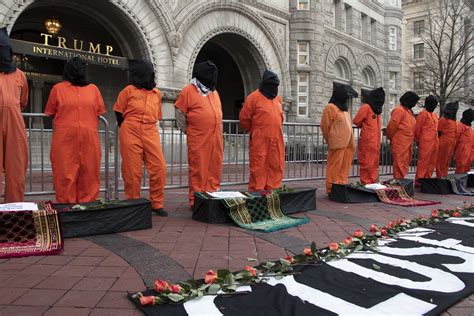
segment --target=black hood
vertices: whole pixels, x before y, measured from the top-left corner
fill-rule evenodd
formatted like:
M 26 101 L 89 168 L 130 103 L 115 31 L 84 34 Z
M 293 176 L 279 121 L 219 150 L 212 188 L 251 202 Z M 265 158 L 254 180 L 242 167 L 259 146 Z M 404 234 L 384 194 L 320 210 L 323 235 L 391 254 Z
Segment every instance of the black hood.
M 265 70 L 264 75 L 263 73 L 262 79 L 259 86 L 259 90 L 263 95 L 269 99 L 274 99 L 278 94 L 278 89 L 280 82 L 279 78 L 278 78 L 277 74 L 269 70 Z
M 340 109 L 343 111 L 347 111 L 348 109 L 347 101 L 349 97 L 349 93 L 344 85 L 334 85 L 333 93 L 329 102 L 334 104 Z
M 72 85 L 76 86 L 80 86 L 80 87 L 88 85 L 90 83 L 86 79 L 86 63 L 78 57 L 74 57 L 66 63 L 63 73 L 63 79 L 69 81 Z
M 155 79 L 154 67 L 150 62 L 144 61 L 135 61 L 131 62 L 129 71 L 130 71 L 129 83 L 139 89 L 152 90 L 156 86 Z
M 4 28 L 0 28 L 0 72 L 6 73 L 10 73 L 15 72 L 16 68 L 13 64 L 13 54 L 9 37 L 5 26 Z
M 444 108 L 443 116 L 448 119 L 456 120 L 456 118 L 457 112 L 459 108 L 459 104 L 456 100 L 456 102 L 452 102 L 445 105 L 445 110 Z
M 409 109 L 413 108 L 416 105 L 420 98 L 417 94 L 411 91 L 408 91 L 400 97 L 399 102 L 400 100 L 401 105 Z
M 436 97 L 432 95 L 428 95 L 430 96 L 426 97 L 424 104 L 425 109 L 429 112 L 433 113 L 438 104 L 438 101 Z
M 371 108 L 375 114 L 380 115 L 382 112 L 382 108 L 384 104 L 385 100 L 385 94 L 384 89 L 381 87 L 370 91 L 370 92 L 366 98 L 366 102 Z
M 471 109 L 467 109 L 462 113 L 462 117 L 461 122 L 466 125 L 471 126 L 472 122 L 474 119 L 474 111 Z
M 193 78 L 197 79 L 204 85 L 208 88 L 213 91 L 216 89 L 218 74 L 218 70 L 216 66 L 213 62 L 209 61 L 207 61 L 198 64 L 194 66 L 193 74 Z

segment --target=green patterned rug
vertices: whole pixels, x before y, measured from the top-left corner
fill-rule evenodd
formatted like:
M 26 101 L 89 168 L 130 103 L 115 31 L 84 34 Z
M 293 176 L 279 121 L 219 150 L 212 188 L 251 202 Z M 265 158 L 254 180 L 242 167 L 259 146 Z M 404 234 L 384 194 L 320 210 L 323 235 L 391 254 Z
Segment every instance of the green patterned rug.
M 290 217 L 283 214 L 280 207 L 280 199 L 278 193 L 274 193 L 266 196 L 254 196 L 246 198 L 230 198 L 222 199 L 222 201 L 229 211 L 229 215 L 238 226 L 246 229 L 265 232 L 271 232 L 280 230 L 301 225 L 309 222 L 309 219 L 305 217 L 301 218 Z

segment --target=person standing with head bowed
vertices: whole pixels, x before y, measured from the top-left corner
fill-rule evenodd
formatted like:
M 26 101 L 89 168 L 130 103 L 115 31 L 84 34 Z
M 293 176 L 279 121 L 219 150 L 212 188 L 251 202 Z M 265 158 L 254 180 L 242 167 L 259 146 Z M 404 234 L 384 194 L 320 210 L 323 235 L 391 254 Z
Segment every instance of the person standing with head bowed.
M 248 96 L 240 113 L 240 123 L 241 127 L 250 132 L 250 142 L 249 153 L 250 163 L 249 167 L 250 171 L 250 176 L 248 190 L 251 192 L 280 188 L 283 177 L 284 167 L 285 148 L 283 138 L 283 121 L 282 98 L 278 94 L 278 89 L 280 82 L 277 74 L 269 70 L 265 70 L 258 89 L 253 92 Z
M 412 157 L 414 134 L 416 122 L 414 115 L 411 109 L 416 105 L 420 98 L 416 93 L 409 91 L 400 97 L 400 105 L 394 108 L 391 114 L 391 117 L 386 129 L 387 136 L 391 143 L 393 166 L 393 178 L 399 180 L 404 179 L 408 171 Z
M 189 202 L 192 209 L 194 203 L 194 192 L 212 192 L 219 189 L 221 180 L 223 157 L 223 145 L 222 112 L 220 97 L 216 90 L 218 70 L 215 64 L 210 61 L 206 61 L 195 66 L 191 83 L 184 87 L 181 91 L 175 103 L 175 113 L 179 129 L 187 136 L 189 170 Z
M 166 163 L 162 151 L 157 124 L 162 118 L 161 92 L 156 88 L 154 69 L 152 63 L 140 61 L 131 64 L 130 69 L 129 85 L 124 88 L 120 93 L 114 106 L 118 124 L 120 128 L 120 149 L 122 160 L 122 173 L 125 185 L 125 196 L 129 199 L 136 199 L 140 198 L 142 171 L 142 166 L 144 161 L 150 180 L 150 198 L 153 212 L 160 216 L 168 216 L 164 208 L 164 189 L 166 181 Z
M 0 197 L 2 193 L 2 174 L 5 173 L 5 190 L 4 199 L 5 203 L 20 202 L 24 200 L 25 179 L 28 165 L 28 149 L 25 124 L 21 112 L 27 104 L 28 100 L 28 85 L 27 80 L 23 72 L 15 67 L 13 63 L 13 54 L 9 38 L 5 27 L 0 29 L 0 139 Z
M 324 139 L 328 145 L 328 151 L 326 175 L 326 193 L 330 195 L 332 184 L 347 184 L 349 175 L 350 168 L 352 164 L 355 147 L 352 124 L 348 111 L 348 107 L 347 102 L 349 98 L 349 94 L 345 86 L 337 84 L 334 87 L 333 93 L 328 105 L 324 108 L 321 123 L 321 129 Z
M 447 103 L 443 113 L 443 117 L 439 121 L 438 127 L 439 143 L 439 147 L 437 163 L 436 168 L 436 176 L 439 178 L 446 177 L 448 173 L 449 166 L 452 160 L 455 150 L 457 138 L 457 133 L 458 125 L 456 121 L 456 117 L 459 106 L 458 102 Z
M 425 109 L 419 113 L 416 119 L 415 132 L 415 140 L 418 145 L 418 157 L 415 181 L 415 186 L 419 186 L 419 178 L 431 178 L 436 166 L 438 155 L 439 146 L 438 133 L 437 134 L 439 117 L 434 111 L 438 104 L 437 98 L 431 95 L 425 99 L 424 106 Z
M 106 113 L 104 103 L 98 87 L 86 81 L 86 63 L 78 57 L 74 57 L 65 64 L 63 75 L 63 81 L 53 86 L 45 110 L 46 115 L 53 117 L 53 134 L 51 146 L 51 158 L 53 173 L 54 188 L 56 192 L 56 199 L 58 203 L 83 203 L 98 200 L 100 187 L 100 171 L 101 149 L 98 131 L 98 117 Z
M 381 118 L 382 108 L 385 101 L 385 93 L 382 87 L 371 91 L 370 91 L 365 104 L 364 103 L 352 121 L 357 127 L 361 128 L 361 130 L 358 142 L 358 161 L 360 168 L 360 179 L 362 184 L 370 184 L 378 182 L 381 137 Z
M 455 173 L 459 174 L 466 173 L 470 171 L 472 162 L 471 153 L 473 144 L 472 143 L 472 136 L 473 132 L 471 126 L 472 122 L 474 118 L 474 113 L 472 109 L 468 109 L 463 112 L 461 121 L 458 124 L 457 136 L 457 140 L 455 152 L 455 160 L 456 166 Z

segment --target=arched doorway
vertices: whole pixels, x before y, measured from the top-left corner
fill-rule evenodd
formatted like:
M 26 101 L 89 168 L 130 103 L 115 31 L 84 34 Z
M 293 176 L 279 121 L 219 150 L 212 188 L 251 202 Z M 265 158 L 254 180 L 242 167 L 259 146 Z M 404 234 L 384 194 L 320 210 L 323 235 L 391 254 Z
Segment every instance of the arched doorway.
M 35 113 L 43 111 L 52 86 L 61 80 L 64 63 L 74 55 L 78 55 L 88 63 L 88 79 L 99 87 L 107 108 L 107 118 L 109 122 L 114 122 L 115 118 L 111 109 L 119 92 L 127 83 L 127 59 L 149 59 L 145 45 L 140 32 L 120 9 L 108 1 L 85 2 L 60 0 L 40 0 L 32 3 L 20 14 L 12 28 L 10 35 L 12 39 L 17 66 L 26 73 L 30 85 L 30 106 L 24 111 Z M 53 18 L 59 21 L 62 26 L 57 34 L 49 33 L 44 23 L 47 18 Z
M 232 33 L 224 33 L 215 36 L 203 45 L 196 58 L 194 65 L 203 61 L 210 60 L 214 62 L 218 68 L 219 73 L 217 87 L 221 99 L 224 119 L 237 119 L 241 108 L 246 96 L 258 87 L 262 75 L 266 67 L 264 60 L 256 48 L 252 43 L 242 36 Z

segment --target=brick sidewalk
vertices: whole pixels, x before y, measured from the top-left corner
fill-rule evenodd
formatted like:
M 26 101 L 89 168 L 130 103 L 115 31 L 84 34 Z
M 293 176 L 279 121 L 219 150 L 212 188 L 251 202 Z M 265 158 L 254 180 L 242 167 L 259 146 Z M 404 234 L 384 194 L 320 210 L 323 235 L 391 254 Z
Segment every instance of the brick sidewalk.
M 267 234 L 261 233 L 252 233 L 230 225 L 210 225 L 192 220 L 187 201 L 187 189 L 166 191 L 166 208 L 170 215 L 166 218 L 154 217 L 152 229 L 106 236 L 110 240 L 117 239 L 118 247 L 103 247 L 103 236 L 84 239 L 66 239 L 65 252 L 58 256 L 20 258 L 0 261 L 0 315 L 136 315 L 140 314 L 126 298 L 126 291 L 138 291 L 151 284 L 155 278 L 159 277 L 176 281 L 190 275 L 200 279 L 208 269 L 228 268 L 236 271 L 249 264 L 245 258 L 255 258 L 258 262 L 280 258 L 292 252 L 301 252 L 304 246 L 314 240 L 320 248 L 333 241 L 341 241 L 357 229 L 367 230 L 372 223 L 381 225 L 401 217 L 411 218 L 421 214 L 430 214 L 431 207 L 405 208 L 378 203 L 356 204 L 349 205 L 334 203 L 328 200 L 321 188 L 317 195 L 317 211 L 299 214 L 310 218 L 311 222 L 301 226 Z M 452 195 L 436 196 L 417 193 L 417 198 L 442 201 L 441 208 L 461 207 L 464 202 L 471 202 L 473 198 Z M 446 315 L 472 315 L 474 311 L 474 297 L 471 296 L 450 309 Z M 289 182 L 289 187 L 325 187 L 321 181 Z M 137 246 L 121 249 L 122 242 L 128 240 Z M 239 190 L 246 190 L 241 186 L 235 186 Z

